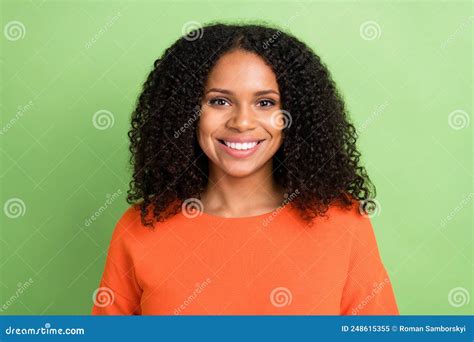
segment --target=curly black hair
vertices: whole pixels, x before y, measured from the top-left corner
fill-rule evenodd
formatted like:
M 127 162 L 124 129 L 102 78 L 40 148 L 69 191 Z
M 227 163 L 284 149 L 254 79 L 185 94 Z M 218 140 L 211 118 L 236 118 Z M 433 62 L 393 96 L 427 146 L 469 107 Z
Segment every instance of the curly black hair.
M 142 223 L 146 226 L 153 226 L 153 222 L 148 219 L 150 206 L 153 219 L 161 222 L 179 212 L 184 201 L 190 198 L 200 198 L 208 182 L 208 160 L 198 144 L 196 135 L 200 106 L 207 78 L 211 70 L 221 56 L 238 48 L 261 56 L 272 69 L 276 76 L 281 95 L 282 108 L 291 115 L 291 125 L 283 130 L 284 141 L 273 157 L 273 176 L 277 184 L 284 188 L 287 194 L 300 193 L 291 201 L 305 221 L 310 221 L 317 216 L 324 216 L 330 205 L 335 204 L 348 209 L 356 202 L 365 202 L 375 197 L 376 189 L 370 180 L 364 167 L 360 165 L 360 153 L 356 148 L 357 131 L 349 119 L 342 98 L 326 66 L 317 54 L 295 37 L 279 29 L 260 24 L 230 24 L 216 23 L 195 29 L 179 39 L 157 59 L 144 84 L 131 120 L 130 139 L 130 161 L 133 173 L 126 201 L 140 208 Z

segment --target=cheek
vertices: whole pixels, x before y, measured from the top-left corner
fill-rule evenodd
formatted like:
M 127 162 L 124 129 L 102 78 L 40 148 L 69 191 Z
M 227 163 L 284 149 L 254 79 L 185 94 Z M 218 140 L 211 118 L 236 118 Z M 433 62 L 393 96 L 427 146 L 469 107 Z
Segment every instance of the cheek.
M 283 140 L 283 130 L 281 129 L 275 128 L 273 124 L 272 126 L 272 121 L 270 118 L 266 118 L 264 122 L 262 122 L 262 125 L 271 137 L 272 146 L 280 146 Z
M 282 144 L 283 142 L 283 138 L 282 131 L 276 131 L 272 133 L 273 137 L 272 140 L 273 140 L 271 152 L 273 154 L 275 154 Z
M 200 117 L 197 129 L 197 133 L 198 141 L 200 145 L 203 150 L 208 150 L 209 146 L 212 142 L 212 137 L 214 133 L 217 129 L 219 125 L 214 116 L 209 113 L 203 112 Z
M 271 133 L 274 140 L 280 142 L 281 142 L 283 136 L 282 134 L 282 130 L 272 128 L 272 129 Z

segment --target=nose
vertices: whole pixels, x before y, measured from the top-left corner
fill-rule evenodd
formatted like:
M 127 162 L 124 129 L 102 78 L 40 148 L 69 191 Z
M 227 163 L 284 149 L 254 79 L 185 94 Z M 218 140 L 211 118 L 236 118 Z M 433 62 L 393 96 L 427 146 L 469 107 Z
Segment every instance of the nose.
M 230 118 L 227 122 L 227 128 L 237 130 L 241 132 L 247 130 L 255 128 L 256 122 L 255 118 L 255 114 L 253 110 L 250 106 L 238 106 L 232 113 Z

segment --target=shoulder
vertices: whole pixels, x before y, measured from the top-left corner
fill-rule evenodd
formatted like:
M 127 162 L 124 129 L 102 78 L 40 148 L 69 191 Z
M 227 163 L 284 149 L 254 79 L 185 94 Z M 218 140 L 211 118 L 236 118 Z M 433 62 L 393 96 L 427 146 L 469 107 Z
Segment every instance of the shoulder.
M 132 204 L 126 208 L 118 218 L 116 222 L 117 228 L 126 229 L 130 229 L 131 227 L 136 225 L 139 221 L 141 217 L 141 212 L 140 208 L 138 204 Z
M 378 250 L 375 232 L 371 220 L 372 216 L 364 212 L 363 207 L 364 203 L 355 200 L 350 208 L 340 208 L 336 207 L 332 208 L 333 218 L 340 228 L 344 230 L 350 240 L 351 248 L 354 251 L 361 254 L 374 252 Z
M 356 237 L 360 240 L 371 240 L 373 233 L 372 225 L 370 216 L 364 213 L 361 207 L 361 202 L 354 199 L 349 206 L 343 206 L 339 204 L 331 204 L 326 212 L 323 216 L 319 216 L 313 219 L 313 228 L 308 229 L 307 231 L 312 231 L 317 235 L 323 234 L 329 236 L 334 239 L 351 241 Z
M 175 219 L 171 217 L 163 222 L 156 222 L 153 212 L 153 204 L 150 204 L 147 208 L 145 219 L 153 223 L 152 227 L 144 225 L 142 215 L 142 202 L 129 205 L 117 219 L 115 223 L 115 227 L 113 233 L 113 238 L 117 238 L 126 239 L 128 237 L 139 239 L 146 237 L 157 232 L 166 230 L 173 225 Z
M 362 205 L 360 201 L 356 200 L 352 200 L 350 206 L 343 206 L 339 204 L 333 204 L 329 206 L 328 210 L 325 215 L 330 222 L 339 226 L 349 228 L 353 227 L 367 226 L 367 223 L 370 223 L 370 218 L 362 209 Z
M 111 244 L 118 245 L 116 244 L 122 245 L 129 242 L 131 236 L 135 235 L 138 230 L 141 223 L 141 216 L 140 209 L 135 203 L 134 205 L 128 206 L 121 214 L 117 216 L 113 224 L 114 228 L 113 228 L 111 240 Z

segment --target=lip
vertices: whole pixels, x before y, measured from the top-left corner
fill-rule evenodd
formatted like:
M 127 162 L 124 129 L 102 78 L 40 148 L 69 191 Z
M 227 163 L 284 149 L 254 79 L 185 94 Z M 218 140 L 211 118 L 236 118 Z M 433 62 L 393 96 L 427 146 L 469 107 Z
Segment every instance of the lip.
M 251 142 L 258 141 L 260 142 L 266 139 L 259 139 L 252 137 L 226 137 L 224 138 L 220 138 L 217 140 L 224 140 L 229 142 L 240 143 Z
M 264 141 L 265 140 L 261 140 L 252 138 L 241 138 L 239 139 L 225 139 L 226 141 L 233 142 L 239 142 L 241 143 L 246 142 L 259 141 L 256 146 L 251 149 L 243 150 L 235 150 L 220 142 L 220 140 L 225 140 L 223 139 L 218 139 L 217 142 L 218 144 L 225 152 L 233 157 L 238 158 L 246 158 L 252 155 L 257 151 Z

